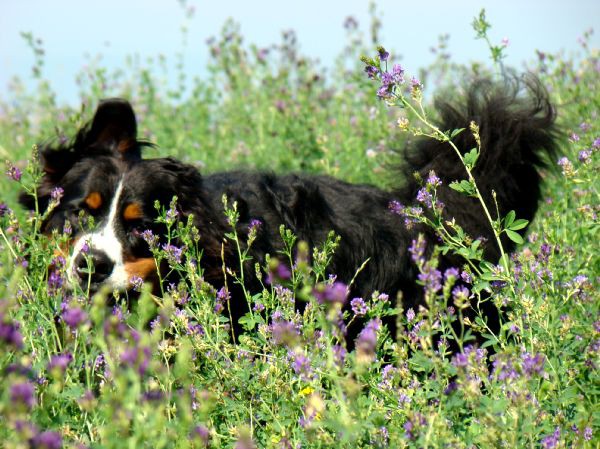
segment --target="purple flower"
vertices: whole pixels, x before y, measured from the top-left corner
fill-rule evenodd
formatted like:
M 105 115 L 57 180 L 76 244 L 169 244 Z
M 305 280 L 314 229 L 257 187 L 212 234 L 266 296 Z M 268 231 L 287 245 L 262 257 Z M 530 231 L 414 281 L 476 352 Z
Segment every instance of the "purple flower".
M 157 245 L 159 240 L 159 237 L 153 234 L 152 230 L 149 229 L 142 232 L 141 235 L 144 241 L 148 244 L 150 249 L 154 249 Z
M 451 268 L 446 269 L 444 273 L 444 280 L 447 281 L 450 279 L 458 279 L 459 277 L 459 273 L 460 273 L 458 269 L 454 267 L 449 267 Z
M 377 332 L 381 326 L 381 321 L 378 317 L 374 319 L 370 320 L 367 324 L 359 334 L 356 340 L 356 347 L 362 354 L 370 356 L 374 356 L 377 343 Z
M 129 282 L 133 290 L 139 292 L 141 291 L 143 284 L 143 279 L 139 276 L 135 275 L 130 278 Z
M 426 181 L 426 185 L 432 188 L 434 188 L 439 187 L 442 183 L 439 177 L 438 178 L 433 170 L 431 172 L 430 170 L 428 177 Z
M 138 346 L 134 346 L 125 349 L 120 356 L 120 360 L 123 365 L 135 368 L 140 375 L 144 375 L 148 368 L 150 361 L 152 352 L 150 348 L 146 346 L 142 347 Z
M 274 287 L 274 291 L 278 301 L 283 304 L 287 304 L 294 305 L 294 293 L 289 289 L 278 284 Z
M 62 314 L 62 318 L 65 323 L 71 330 L 75 330 L 83 323 L 87 320 L 87 313 L 79 307 L 67 307 Z
M 271 265 L 270 264 L 269 271 L 266 282 L 271 285 L 278 283 L 280 281 L 287 280 L 291 278 L 292 274 L 290 270 L 285 263 L 282 263 L 276 260 L 275 259 Z
M 68 353 L 53 355 L 50 361 L 47 366 L 47 370 L 51 372 L 54 371 L 63 373 L 66 371 L 67 367 L 71 362 L 73 358 L 72 354 L 67 352 Z
M 30 447 L 33 449 L 62 449 L 62 438 L 60 434 L 56 432 L 49 431 L 45 431 L 33 437 L 30 441 Z
M 403 215 L 405 208 L 401 203 L 395 200 L 391 200 L 388 205 L 388 209 L 393 213 L 400 215 Z
M 205 333 L 203 326 L 197 323 L 188 323 L 186 327 L 186 334 L 189 335 L 196 335 L 203 336 Z
M 386 85 L 384 84 L 379 88 L 377 92 L 377 96 L 383 99 L 391 97 L 391 93 L 392 85 Z
M 381 75 L 381 81 L 383 86 L 392 87 L 392 86 L 394 83 L 393 75 L 388 72 L 383 72 Z
M 464 286 L 461 285 L 456 287 L 452 290 L 452 294 L 455 302 L 467 301 L 470 295 L 470 292 L 468 288 Z
M 422 85 L 419 80 L 415 77 L 411 77 L 411 86 L 413 90 L 422 89 Z
M 50 195 L 52 200 L 53 200 L 56 202 L 57 202 L 63 197 L 64 193 L 64 192 L 63 188 L 59 187 L 54 187 L 56 188 L 53 188 Z
M 409 322 L 409 323 L 413 321 L 415 317 L 415 310 L 414 312 L 413 308 L 409 308 L 406 313 L 407 322 Z
M 424 204 L 427 207 L 431 208 L 433 204 L 433 198 L 432 194 L 428 192 L 426 188 L 424 187 L 419 190 L 416 197 L 417 201 Z
M 322 288 L 314 291 L 314 295 L 317 300 L 322 304 L 338 304 L 343 305 L 346 301 L 348 294 L 348 287 L 343 283 L 339 282 L 335 282 L 332 284 L 327 284 Z
M 450 394 L 454 391 L 458 389 L 458 384 L 455 382 L 457 381 L 451 381 L 445 389 L 444 392 L 445 395 L 449 395 Z
M 205 426 L 201 425 L 197 425 L 191 430 L 190 438 L 195 440 L 199 440 L 204 447 L 207 447 L 209 442 L 210 436 L 210 431 Z
M 257 232 L 260 227 L 261 227 L 262 223 L 262 221 L 257 219 L 252 219 L 249 224 L 248 227 L 248 233 Z
M 35 388 L 33 384 L 29 382 L 24 382 L 22 383 L 17 383 L 12 385 L 10 389 L 10 395 L 13 405 L 19 405 L 23 406 L 28 409 L 30 409 L 34 407 L 36 403 Z
M 593 433 L 592 428 L 588 426 L 589 427 L 585 427 L 583 435 L 585 441 L 589 441 L 592 439 Z
M 389 52 L 386 51 L 383 47 L 379 47 L 378 50 L 378 54 L 380 61 L 384 62 L 388 60 L 389 56 Z
M 375 79 L 379 73 L 379 70 L 375 67 L 371 65 L 368 65 L 365 67 L 365 71 L 370 79 Z
M 573 174 L 574 170 L 574 168 L 570 160 L 566 157 L 563 157 L 558 160 L 558 164 L 561 168 L 564 175 L 569 175 Z
M 468 365 L 468 355 L 464 353 L 457 353 L 452 359 L 452 365 L 453 365 L 458 368 L 461 367 L 467 367 Z
M 7 162 L 7 166 L 6 175 L 11 179 L 17 182 L 21 181 L 22 173 L 20 169 L 9 162 Z
M 63 286 L 64 282 L 60 271 L 55 269 L 51 271 L 48 277 L 48 281 L 47 282 L 50 293 L 54 294 Z
M 23 338 L 19 330 L 19 322 L 14 323 L 9 321 L 8 317 L 6 317 L 0 312 L 0 340 L 7 344 L 12 346 L 17 349 L 21 349 L 23 345 Z
M 469 284 L 472 282 L 472 278 L 469 272 L 465 271 L 462 271 L 461 273 L 461 277 L 462 281 Z
M 427 424 L 426 420 L 424 416 L 418 413 L 413 416 L 408 418 L 408 420 L 404 423 L 403 427 L 405 431 L 405 437 L 410 440 L 415 440 L 418 436 L 419 428 L 423 427 Z
M 498 380 L 503 381 L 517 379 L 519 376 L 514 366 L 512 361 L 506 357 L 502 357 L 498 356 L 493 362 L 493 371 L 495 375 Z
M 291 321 L 280 320 L 274 322 L 271 327 L 272 327 L 272 336 L 273 340 L 276 345 L 284 345 L 288 346 L 294 344 L 297 340 L 299 336 L 298 330 L 297 330 L 295 325 Z
M 427 264 L 423 267 L 423 271 L 418 275 L 418 280 L 424 284 L 424 288 L 428 291 L 436 292 L 440 290 L 442 286 L 441 282 L 442 276 L 441 272 Z
M 393 384 L 394 379 L 397 369 L 393 365 L 388 364 L 383 367 L 381 374 L 381 382 L 377 385 L 382 389 L 392 390 Z
M 265 305 L 260 302 L 256 302 L 253 308 L 253 311 L 261 313 L 259 312 L 261 312 L 265 310 Z
M 219 313 L 223 310 L 225 305 L 230 299 L 230 295 L 228 290 L 224 287 L 223 287 L 217 292 L 216 296 L 216 300 L 214 310 L 215 313 Z
M 167 259 L 170 265 L 180 264 L 182 256 L 183 249 L 176 246 L 169 243 L 170 244 L 163 244 L 162 247 L 163 250 L 166 254 Z
M 306 375 L 310 374 L 311 369 L 310 365 L 310 361 L 306 355 L 299 351 L 291 352 L 287 355 L 290 355 L 291 359 L 291 365 L 295 373 L 299 375 Z
M 396 84 L 402 84 L 404 81 L 404 70 L 401 66 L 400 64 L 394 64 L 393 68 L 392 69 L 392 75 L 393 79 Z
M 560 428 L 556 426 L 554 433 L 543 438 L 542 437 L 541 443 L 543 448 L 546 449 L 552 449 L 556 448 L 559 442 L 560 438 Z
M 522 367 L 523 371 L 526 375 L 530 377 L 534 374 L 541 375 L 544 373 L 544 369 L 545 359 L 543 355 L 537 352 L 534 357 L 528 353 L 522 353 Z
M 165 217 L 167 224 L 171 224 L 175 222 L 175 221 L 179 215 L 179 213 L 176 208 L 175 204 L 172 204 L 170 208 L 166 211 Z
M 591 160 L 591 154 L 592 154 L 591 150 L 587 149 L 579 152 L 578 158 L 581 163 L 588 164 Z
M 346 349 L 342 346 L 337 344 L 332 347 L 333 353 L 336 363 L 341 367 L 344 363 L 347 353 Z
M 418 237 L 415 241 L 413 238 L 410 248 L 409 246 L 409 251 L 411 255 L 411 259 L 418 264 L 424 262 L 424 255 L 426 246 L 426 242 L 423 236 L 420 233 Z
M 368 311 L 368 307 L 365 303 L 363 299 L 359 297 L 351 299 L 351 306 L 352 310 L 356 316 L 364 316 Z
M 389 301 L 389 295 L 385 293 L 380 293 L 375 299 L 380 302 L 384 302 L 385 303 Z

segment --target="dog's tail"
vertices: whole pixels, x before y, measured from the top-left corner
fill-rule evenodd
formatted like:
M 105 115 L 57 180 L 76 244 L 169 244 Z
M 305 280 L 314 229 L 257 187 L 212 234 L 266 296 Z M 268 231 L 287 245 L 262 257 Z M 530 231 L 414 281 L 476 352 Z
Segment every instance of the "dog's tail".
M 515 211 L 517 217 L 532 220 L 538 207 L 541 179 L 539 170 L 555 158 L 557 150 L 556 144 L 555 113 L 547 92 L 538 79 L 532 75 L 517 77 L 511 74 L 498 83 L 487 79 L 477 80 L 466 89 L 466 94 L 458 99 L 438 97 L 434 103 L 440 118 L 436 124 L 442 131 L 466 128 L 452 140 L 463 155 L 478 146 L 469 123 L 474 122 L 479 126 L 480 152 L 473 173 L 478 186 L 493 218 L 497 215 L 492 192 L 495 192 L 500 215 L 504 216 L 511 210 Z M 450 182 L 467 178 L 466 170 L 449 144 L 431 139 L 425 139 L 406 149 L 404 158 L 407 162 L 405 179 L 411 179 L 413 173 L 418 172 L 424 180 L 432 169 L 442 181 L 444 186 L 438 191 L 439 198 L 445 205 L 445 215 L 454 218 L 473 238 L 482 237 L 493 240 L 490 227 L 484 217 L 482 208 L 475 199 L 466 197 L 447 187 Z M 419 186 L 414 184 L 406 187 L 402 196 L 414 199 Z M 488 248 L 490 257 L 498 256 L 491 244 Z M 512 243 L 506 240 L 507 250 L 511 249 Z

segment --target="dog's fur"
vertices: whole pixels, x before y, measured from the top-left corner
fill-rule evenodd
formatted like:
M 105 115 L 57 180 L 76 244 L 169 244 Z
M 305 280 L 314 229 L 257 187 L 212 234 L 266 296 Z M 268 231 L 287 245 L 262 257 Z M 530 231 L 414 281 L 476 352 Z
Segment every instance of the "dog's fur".
M 149 248 L 139 233 L 148 228 L 161 237 L 165 230 L 156 221 L 155 200 L 167 206 L 173 196 L 177 195 L 179 212 L 184 216 L 191 214 L 201 236 L 202 258 L 205 279 L 217 288 L 224 286 L 222 249 L 226 265 L 235 270 L 241 269 L 234 248 L 223 236 L 230 230 L 223 212 L 222 195 L 237 203 L 240 216 L 237 229 L 242 240 L 246 238 L 250 222 L 256 219 L 262 222 L 250 251 L 253 261 L 263 264 L 266 254 L 276 255 L 282 247 L 279 229 L 282 224 L 310 246 L 321 244 L 332 229 L 342 239 L 328 269 L 340 280 L 348 283 L 362 264 L 368 260 L 352 287 L 351 295 L 364 297 L 375 290 L 394 296 L 403 291 L 404 307 L 416 306 L 422 296 L 415 283 L 417 271 L 407 251 L 418 230 L 407 230 L 401 217 L 391 212 L 388 206 L 393 199 L 408 204 L 412 203 L 419 187 L 413 176 L 416 171 L 425 179 L 432 169 L 443 182 L 437 197 L 445 204 L 444 215 L 455 220 L 473 238 L 483 238 L 486 258 L 494 262 L 499 259 L 499 252 L 489 225 L 477 200 L 463 196 L 448 187 L 451 181 L 466 179 L 466 173 L 449 144 L 430 139 L 419 140 L 404 151 L 403 175 L 405 186 L 393 191 L 385 191 L 369 185 L 351 184 L 331 177 L 302 174 L 277 175 L 265 172 L 234 171 L 203 175 L 194 167 L 171 158 L 142 159 L 141 152 L 146 143 L 137 140 L 135 115 L 128 101 L 110 98 L 101 102 L 90 125 L 81 130 L 70 144 L 58 147 L 45 146 L 40 153 L 45 175 L 36 192 L 42 211 L 48 206 L 52 189 L 62 187 L 65 196 L 44 223 L 44 231 L 61 230 L 68 220 L 75 231 L 68 267 L 73 282 L 85 279 L 81 251 L 86 241 L 97 268 L 91 279 L 93 289 L 105 284 L 118 289 L 129 289 L 132 275 L 151 280 L 156 270 Z M 495 215 L 492 196 L 495 191 L 500 216 L 514 209 L 518 217 L 530 220 L 534 217 L 540 195 L 540 169 L 546 155 L 552 155 L 555 150 L 553 126 L 555 115 L 545 90 L 532 76 L 520 79 L 510 78 L 498 83 L 482 80 L 472 83 L 464 96 L 456 95 L 449 101 L 437 99 L 438 127 L 443 130 L 468 128 L 453 139 L 463 153 L 477 146 L 468 125 L 473 120 L 480 126 L 481 150 L 474 174 L 483 197 Z M 82 209 L 94 216 L 98 228 L 84 233 L 77 229 L 78 213 Z M 234 322 L 247 311 L 246 300 L 232 293 L 231 306 Z M 255 292 L 260 286 L 254 275 L 254 264 L 247 266 L 247 288 Z M 441 266 L 462 265 L 461 259 L 446 255 Z M 431 244 L 437 241 L 433 230 L 419 229 Z M 31 208 L 34 199 L 24 194 L 21 202 Z M 510 251 L 515 245 L 505 238 L 503 247 Z

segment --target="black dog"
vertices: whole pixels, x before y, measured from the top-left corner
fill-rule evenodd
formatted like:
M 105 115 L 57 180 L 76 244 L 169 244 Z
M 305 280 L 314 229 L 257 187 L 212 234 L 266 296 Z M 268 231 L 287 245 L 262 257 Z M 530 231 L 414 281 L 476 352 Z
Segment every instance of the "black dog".
M 394 297 L 401 291 L 405 307 L 416 306 L 422 296 L 414 281 L 418 273 L 408 251 L 418 229 L 406 229 L 403 218 L 391 212 L 389 206 L 394 199 L 408 205 L 413 202 L 419 187 L 412 174 L 417 171 L 424 180 L 432 170 L 443 181 L 437 196 L 445 205 L 444 216 L 453 218 L 471 237 L 483 239 L 486 258 L 494 262 L 499 259 L 499 251 L 489 225 L 477 200 L 463 196 L 448 187 L 450 182 L 467 178 L 465 170 L 448 144 L 431 139 L 421 140 L 404 152 L 403 176 L 407 185 L 395 191 L 385 191 L 369 185 L 350 184 L 332 177 L 301 174 L 277 175 L 271 173 L 238 171 L 201 175 L 196 168 L 170 158 L 142 159 L 141 150 L 146 143 L 137 140 L 135 115 L 129 103 L 118 98 L 101 102 L 90 125 L 81 130 L 69 145 L 42 148 L 41 158 L 45 175 L 36 193 L 42 210 L 48 206 L 53 189 L 60 187 L 64 192 L 63 198 L 44 223 L 45 231 L 62 230 L 67 222 L 74 231 L 73 247 L 69 253 L 68 269 L 71 282 L 88 282 L 87 263 L 81 252 L 87 251 L 96 266 L 90 280 L 92 289 L 105 285 L 122 290 L 130 289 L 133 276 L 151 280 L 156 274 L 156 266 L 142 233 L 149 228 L 158 237 L 165 231 L 156 221 L 155 200 L 167 206 L 174 195 L 178 197 L 178 212 L 183 216 L 193 214 L 194 225 L 199 229 L 204 278 L 217 288 L 224 285 L 222 264 L 239 271 L 237 254 L 223 235 L 231 230 L 223 213 L 222 195 L 237 203 L 239 214 L 237 232 L 244 240 L 254 219 L 261 222 L 250 251 L 253 261 L 247 268 L 247 288 L 252 291 L 260 289 L 254 274 L 254 261 L 263 264 L 266 254 L 276 255 L 282 245 L 279 229 L 282 224 L 310 246 L 321 244 L 332 230 L 342 239 L 329 267 L 339 280 L 348 283 L 362 264 L 368 261 L 353 283 L 351 295 L 364 297 L 377 289 Z M 534 216 L 540 195 L 540 176 L 538 172 L 546 156 L 555 152 L 553 124 L 555 115 L 546 93 L 537 80 L 531 77 L 494 83 L 486 79 L 472 84 L 464 97 L 451 102 L 438 99 L 436 105 L 440 118 L 437 124 L 441 130 L 468 128 L 472 120 L 480 126 L 481 152 L 473 174 L 490 209 L 494 211 L 492 195 L 495 191 L 500 215 L 515 209 L 517 217 L 531 220 Z M 463 153 L 477 146 L 472 134 L 467 129 L 453 140 Z M 234 322 L 247 311 L 246 300 L 232 293 L 231 306 Z M 82 209 L 93 216 L 97 227 L 90 231 L 78 230 L 79 213 Z M 461 266 L 461 260 L 447 255 L 441 262 L 442 266 Z M 437 241 L 432 231 L 419 229 L 432 244 Z M 33 198 L 22 194 L 21 203 L 31 207 Z M 504 248 L 510 251 L 515 244 L 504 239 Z

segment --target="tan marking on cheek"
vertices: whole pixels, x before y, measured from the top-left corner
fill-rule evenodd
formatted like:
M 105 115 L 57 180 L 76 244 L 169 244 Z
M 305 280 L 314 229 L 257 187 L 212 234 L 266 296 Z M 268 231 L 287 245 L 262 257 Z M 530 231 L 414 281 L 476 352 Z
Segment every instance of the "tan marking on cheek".
M 54 248 L 53 255 L 56 256 L 61 256 L 67 258 L 70 254 L 72 250 L 76 243 L 76 240 L 72 239 L 67 240 L 69 241 L 59 243 L 55 249 Z
M 126 206 L 123 212 L 123 218 L 128 221 L 136 220 L 142 218 L 143 216 L 142 210 L 140 205 L 137 203 L 131 203 Z
M 135 139 L 127 138 L 125 139 L 120 140 L 117 146 L 117 151 L 122 154 L 124 154 L 128 152 L 135 147 L 136 143 Z
M 125 263 L 124 267 L 127 274 L 128 280 L 135 276 L 139 276 L 141 278 L 145 281 L 153 275 L 157 273 L 155 259 L 151 257 L 152 258 L 141 258 Z
M 100 208 L 102 204 L 102 198 L 99 192 L 92 192 L 85 198 L 85 202 L 88 207 L 93 210 L 96 210 Z

